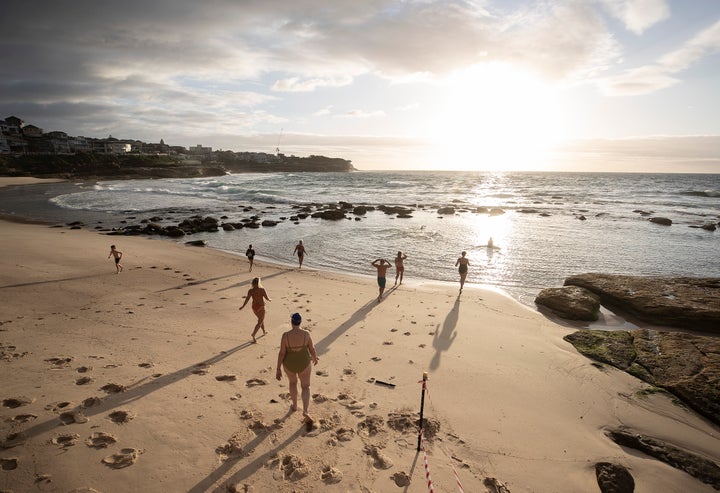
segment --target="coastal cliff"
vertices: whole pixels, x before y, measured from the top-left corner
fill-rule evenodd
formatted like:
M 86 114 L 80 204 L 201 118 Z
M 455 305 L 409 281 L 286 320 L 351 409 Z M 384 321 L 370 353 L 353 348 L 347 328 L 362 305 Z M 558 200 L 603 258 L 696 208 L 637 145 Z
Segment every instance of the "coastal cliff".
M 230 173 L 255 172 L 347 172 L 355 170 L 349 160 L 319 156 L 302 157 L 278 155 L 269 155 L 268 159 L 260 161 L 244 158 L 233 152 L 218 153 L 214 158 L 200 161 L 185 160 L 166 155 L 126 155 L 83 153 L 64 155 L 36 155 L 0 156 L 0 176 L 29 176 L 41 178 L 122 179 L 145 178 L 184 178 L 220 176 Z

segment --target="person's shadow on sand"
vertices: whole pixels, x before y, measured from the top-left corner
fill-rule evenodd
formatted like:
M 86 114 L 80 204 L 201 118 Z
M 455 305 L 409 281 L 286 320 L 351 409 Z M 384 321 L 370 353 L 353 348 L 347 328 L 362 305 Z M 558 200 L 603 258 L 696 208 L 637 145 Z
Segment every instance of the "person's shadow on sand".
M 271 429 L 259 434 L 252 441 L 242 446 L 244 452 L 235 457 L 230 457 L 206 477 L 188 490 L 188 493 L 202 493 L 210 491 L 221 493 L 229 491 L 228 485 L 238 484 L 266 466 L 267 462 L 274 457 L 278 457 L 280 452 L 286 448 L 299 437 L 306 433 L 305 427 L 300 427 L 282 442 L 263 454 L 255 458 L 238 470 L 232 473 L 232 476 L 222 481 L 220 485 L 212 488 L 220 480 L 237 465 L 240 460 L 252 453 L 265 441 L 272 438 L 276 438 L 279 431 L 284 428 L 286 420 L 293 414 L 289 412 L 274 423 Z
M 459 317 L 460 296 L 458 296 L 455 301 L 453 307 L 444 320 L 441 331 L 439 325 L 434 335 L 433 342 L 433 346 L 435 353 L 430 363 L 430 370 L 436 370 L 440 365 L 441 353 L 449 349 L 457 335 L 456 328 Z
M 349 319 L 344 322 L 321 340 L 314 344 L 318 355 L 326 354 L 329 349 L 330 344 L 332 343 L 353 326 L 365 319 L 369 312 L 379 304 L 376 298 L 373 298 L 351 315 Z M 396 285 L 388 290 L 383 298 L 384 299 L 398 287 Z
M 210 358 L 168 374 L 152 377 L 145 377 L 127 386 L 123 390 L 98 399 L 97 404 L 89 407 L 80 404 L 56 417 L 54 417 L 6 437 L 5 442 L 17 442 L 21 443 L 32 437 L 37 436 L 63 424 L 63 418 L 70 420 L 77 415 L 88 417 L 101 414 L 147 396 L 155 391 L 189 377 L 206 374 L 206 369 L 212 365 L 243 349 L 253 346 L 252 342 L 247 342 L 221 352 Z

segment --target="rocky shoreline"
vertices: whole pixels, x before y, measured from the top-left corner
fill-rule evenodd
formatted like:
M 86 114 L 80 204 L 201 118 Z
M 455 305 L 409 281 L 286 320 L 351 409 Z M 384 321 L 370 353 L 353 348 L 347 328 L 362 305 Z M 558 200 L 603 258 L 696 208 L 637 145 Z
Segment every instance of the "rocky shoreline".
M 643 328 L 629 331 L 579 330 L 563 337 L 582 354 L 596 361 L 596 366 L 603 371 L 606 364 L 626 372 L 649 384 L 643 395 L 667 393 L 677 405 L 690 408 L 720 427 L 720 278 L 693 278 L 643 277 L 587 273 L 566 278 L 564 287 L 544 289 L 535 300 L 541 310 L 549 310 L 554 316 L 574 320 L 597 320 L 601 305 L 613 310 L 620 315 L 645 323 L 662 326 L 667 329 Z M 720 490 L 720 465 L 707 458 L 691 452 L 659 438 L 645 435 L 631 429 L 606 430 L 606 435 L 621 446 L 637 450 L 683 471 Z M 602 491 L 634 491 L 634 483 L 629 471 L 618 464 L 600 467 L 597 463 L 598 481 Z M 612 486 L 607 489 L 602 488 L 604 481 Z

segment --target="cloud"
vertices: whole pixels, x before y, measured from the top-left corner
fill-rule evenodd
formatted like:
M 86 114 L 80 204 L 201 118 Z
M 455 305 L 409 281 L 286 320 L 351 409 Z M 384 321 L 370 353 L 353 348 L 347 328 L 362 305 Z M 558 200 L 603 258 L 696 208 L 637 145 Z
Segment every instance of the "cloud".
M 331 114 L 333 106 L 329 105 L 313 113 L 313 116 L 326 116 Z
M 443 77 L 468 67 L 499 62 L 560 82 L 594 80 L 616 65 L 624 53 L 607 23 L 607 12 L 621 20 L 630 31 L 641 33 L 668 17 L 666 0 L 526 0 L 511 2 L 496 0 L 257 0 L 215 0 L 203 3 L 192 0 L 126 0 L 122 5 L 94 0 L 28 0 L 3 3 L 0 26 L 0 118 L 13 114 L 41 127 L 90 136 L 112 135 L 153 140 L 166 136 L 195 141 L 202 135 L 265 134 L 289 121 L 297 126 L 314 123 L 310 117 L 331 115 L 348 120 L 332 127 L 353 133 L 352 119 L 384 118 L 385 122 L 400 122 L 397 113 L 386 119 L 386 111 L 404 112 L 408 101 L 373 98 L 385 87 L 406 85 L 416 91 L 409 96 L 424 110 L 433 106 L 426 94 L 436 91 Z M 642 93 L 677 84 L 679 71 L 717 50 L 717 32 L 710 30 L 654 63 L 603 81 L 609 93 Z M 313 114 L 297 114 L 307 108 L 323 108 Z M 379 109 L 344 111 L 355 106 Z M 372 132 L 389 131 L 374 125 Z
M 651 27 L 669 18 L 670 16 L 670 9 L 667 0 L 602 0 L 609 12 L 623 22 L 626 28 L 632 32 L 639 35 Z
M 279 80 L 273 84 L 272 89 L 274 91 L 285 92 L 312 92 L 319 88 L 332 87 L 339 87 L 346 86 L 352 83 L 352 77 L 346 76 L 347 77 L 327 78 L 313 78 L 301 80 L 299 77 L 295 77 Z
M 627 70 L 618 76 L 607 78 L 600 81 L 600 87 L 604 94 L 615 96 L 642 95 L 668 88 L 680 83 L 680 79 L 675 76 L 696 64 L 704 58 L 720 52 L 720 22 L 719 20 L 690 39 L 681 47 L 662 56 L 655 64 L 647 65 Z
M 354 109 L 356 110 L 351 110 L 343 114 L 339 115 L 336 117 L 344 118 L 359 119 L 372 118 L 385 117 L 386 113 L 381 110 L 367 111 L 369 110 Z

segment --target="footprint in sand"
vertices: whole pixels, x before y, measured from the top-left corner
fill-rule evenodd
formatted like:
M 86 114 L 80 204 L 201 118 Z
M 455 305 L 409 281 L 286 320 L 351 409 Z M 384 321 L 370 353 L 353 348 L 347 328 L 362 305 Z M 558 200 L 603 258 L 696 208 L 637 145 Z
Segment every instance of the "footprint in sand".
M 62 447 L 67 447 L 74 446 L 80 437 L 78 434 L 61 434 L 51 439 L 50 442 L 55 445 L 58 445 Z
M 392 477 L 393 480 L 398 487 L 404 487 L 409 485 L 410 483 L 410 478 L 406 473 L 401 471 L 402 472 L 396 472 Z
M 366 436 L 372 436 L 376 435 L 383 430 L 384 422 L 382 416 L 372 415 L 367 417 L 362 421 L 357 424 L 358 434 Z
M 125 392 L 127 390 L 125 386 L 118 384 L 113 383 L 109 383 L 100 388 L 100 390 L 102 390 L 109 394 Z
M 76 379 L 75 385 L 86 385 L 94 381 L 93 380 L 91 377 L 83 377 Z
M 35 400 L 24 396 L 19 396 L 15 398 L 4 399 L 2 405 L 9 408 L 16 408 L 30 404 Z
M 129 411 L 119 410 L 113 412 L 108 415 L 108 418 L 113 422 L 117 424 L 123 424 L 127 423 L 137 416 Z
M 86 373 L 92 370 L 92 367 L 82 366 L 80 367 L 79 367 L 75 370 L 79 373 Z
M 237 380 L 237 375 L 227 374 L 225 375 L 219 375 L 214 378 L 218 381 L 233 381 Z
M 81 406 L 84 408 L 89 408 L 98 405 L 102 402 L 100 398 L 95 397 L 91 397 L 82 401 Z
M 142 363 L 138 364 L 138 367 L 145 368 L 150 368 L 154 366 L 153 363 L 149 362 L 144 362 L 146 363 Z
M 350 428 L 344 428 L 340 427 L 335 432 L 335 437 L 338 441 L 345 442 L 351 441 L 355 435 L 355 431 Z
M 102 462 L 113 469 L 119 469 L 127 467 L 135 463 L 140 455 L 144 451 L 133 448 L 123 448 L 119 453 L 108 456 L 102 459 Z
M 273 475 L 276 480 L 280 480 L 297 481 L 309 475 L 310 469 L 300 457 L 291 454 L 284 456 L 282 459 L 278 458 L 272 460 L 270 466 L 277 468 Z
M 267 385 L 268 383 L 267 381 L 260 379 L 254 378 L 247 381 L 246 384 L 247 387 L 251 387 L 263 385 Z
M 322 481 L 329 484 L 339 483 L 342 480 L 343 476 L 342 472 L 338 469 L 330 466 L 325 466 L 322 470 L 321 477 Z
M 365 448 L 365 452 L 369 455 L 374 459 L 373 466 L 377 469 L 381 469 L 385 470 L 393 467 L 394 465 L 393 461 L 386 455 L 382 451 L 382 450 L 375 446 L 369 446 Z
M 88 447 L 99 449 L 102 448 L 106 448 L 111 445 L 117 442 L 117 438 L 110 434 L 102 432 L 93 432 L 90 436 L 85 442 Z
M 234 434 L 226 443 L 216 448 L 214 452 L 219 455 L 221 460 L 224 461 L 230 458 L 239 458 L 246 457 L 250 453 L 242 449 L 242 439 L 238 434 Z
M 44 360 L 52 365 L 52 369 L 58 369 L 67 368 L 74 358 L 70 357 L 62 358 L 58 357 L 50 358 Z
M 254 491 L 253 486 L 246 483 L 236 483 L 232 484 L 228 484 L 226 487 L 228 493 L 251 493 Z
M 12 418 L 12 421 L 18 423 L 24 423 L 37 419 L 38 416 L 34 414 L 20 414 Z
M 372 361 L 378 362 L 382 360 L 382 358 L 376 356 L 371 358 Z
M 16 457 L 12 457 L 10 458 L 0 458 L 0 468 L 3 470 L 13 470 L 17 468 L 18 466 L 18 458 Z
M 67 401 L 61 401 L 63 402 L 52 403 L 45 406 L 46 411 L 47 410 L 51 410 L 54 412 L 60 412 L 65 409 L 67 409 L 75 405 L 71 402 Z
M 65 412 L 60 414 L 59 418 L 64 425 L 77 424 L 82 424 L 86 423 L 90 420 L 79 411 L 71 411 L 69 412 Z

